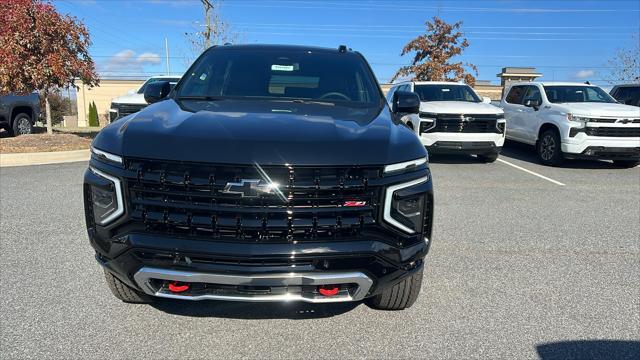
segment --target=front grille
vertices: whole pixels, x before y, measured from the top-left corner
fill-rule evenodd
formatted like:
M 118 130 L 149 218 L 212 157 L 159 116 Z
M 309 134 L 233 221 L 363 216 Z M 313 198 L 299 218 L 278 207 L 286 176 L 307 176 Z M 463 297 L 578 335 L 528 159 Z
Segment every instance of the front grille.
M 501 133 L 500 129 L 496 126 L 497 122 L 497 116 L 489 114 L 486 115 L 482 114 L 477 115 L 469 114 L 462 115 L 458 114 L 438 114 L 435 120 L 435 126 L 423 132 L 443 132 L 466 133 Z
M 640 137 L 640 127 L 588 127 L 585 129 L 585 133 L 590 136 L 611 137 Z
M 180 163 L 129 159 L 126 166 L 137 176 L 126 179 L 131 220 L 145 225 L 146 231 L 199 236 L 207 236 L 219 239 L 239 239 L 261 241 L 293 241 L 301 239 L 357 239 L 366 227 L 376 223 L 381 189 L 370 185 L 369 181 L 381 177 L 380 167 L 335 167 L 329 168 L 273 166 L 263 167 Z M 258 192 L 248 188 L 239 189 L 251 197 L 236 193 L 225 192 L 226 185 L 244 180 L 263 179 L 266 173 L 272 182 L 280 184 L 281 194 Z
M 613 118 L 589 118 L 589 122 L 606 123 L 615 123 L 619 121 L 623 123 L 640 123 L 640 119 L 629 119 L 623 118 L 619 119 Z
M 118 110 L 118 117 L 123 117 L 137 112 L 143 109 L 148 105 L 145 104 L 120 104 L 114 103 L 111 107 Z

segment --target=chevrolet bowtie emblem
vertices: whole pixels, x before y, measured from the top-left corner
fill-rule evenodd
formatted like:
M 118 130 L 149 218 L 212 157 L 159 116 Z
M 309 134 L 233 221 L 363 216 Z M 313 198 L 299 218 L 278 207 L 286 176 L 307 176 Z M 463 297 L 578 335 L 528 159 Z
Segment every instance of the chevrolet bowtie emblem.
M 256 179 L 242 179 L 237 182 L 228 182 L 223 190 L 223 193 L 234 194 L 239 194 L 243 197 L 251 198 L 252 197 L 257 197 L 263 194 L 269 194 L 278 188 L 278 184 L 274 183 L 267 183 L 262 180 Z

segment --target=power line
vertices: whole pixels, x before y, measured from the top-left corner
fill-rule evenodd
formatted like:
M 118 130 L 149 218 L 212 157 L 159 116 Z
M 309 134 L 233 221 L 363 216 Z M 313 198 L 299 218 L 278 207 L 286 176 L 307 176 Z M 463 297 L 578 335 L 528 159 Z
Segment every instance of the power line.
M 344 9 L 365 10 L 406 11 L 420 11 L 429 10 L 447 12 L 480 12 L 487 13 L 491 12 L 500 13 L 530 14 L 535 13 L 599 13 L 632 12 L 640 12 L 640 9 L 610 9 L 612 8 L 600 9 L 568 8 L 563 9 L 541 8 L 514 8 L 502 7 L 498 8 L 486 7 L 463 7 L 417 6 L 393 4 L 394 5 L 382 4 L 374 4 L 368 3 L 364 5 L 361 3 L 337 2 L 324 2 L 320 4 L 316 2 L 308 1 L 271 1 L 267 2 L 230 2 L 228 6 L 244 7 L 275 8 L 291 8 L 294 4 L 296 9 L 315 9 L 338 10 Z
M 465 37 L 471 40 L 514 41 L 587 41 L 610 40 L 619 40 L 619 38 L 559 38 L 555 37 L 551 38 L 544 38 L 506 37 L 485 37 L 467 36 Z M 338 34 L 319 33 L 315 32 L 311 33 L 307 32 L 275 32 L 253 31 L 247 31 L 248 34 L 267 35 L 292 36 L 317 37 L 336 37 Z M 375 38 L 390 38 L 407 39 L 407 36 L 395 35 L 376 35 Z M 345 38 L 352 37 L 363 37 L 370 38 L 373 36 L 366 34 L 344 34 L 341 36 Z

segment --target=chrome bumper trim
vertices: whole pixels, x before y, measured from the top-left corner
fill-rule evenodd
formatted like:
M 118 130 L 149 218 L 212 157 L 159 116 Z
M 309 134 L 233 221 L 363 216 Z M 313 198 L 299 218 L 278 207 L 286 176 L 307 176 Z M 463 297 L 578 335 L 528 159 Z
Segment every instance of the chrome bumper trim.
M 140 288 L 147 294 L 159 297 L 189 300 L 215 300 L 261 302 L 273 301 L 277 302 L 286 301 L 299 301 L 317 303 L 359 301 L 366 296 L 374 282 L 362 272 L 328 273 L 291 273 L 248 275 L 238 275 L 203 273 L 144 267 L 134 275 L 134 279 Z M 152 279 L 184 282 L 226 285 L 251 286 L 313 286 L 335 284 L 356 284 L 357 288 L 350 293 L 346 291 L 330 297 L 303 293 L 290 293 L 274 295 L 253 295 L 249 294 L 225 295 L 210 294 L 194 295 L 184 295 L 169 293 L 156 288 L 150 283 Z

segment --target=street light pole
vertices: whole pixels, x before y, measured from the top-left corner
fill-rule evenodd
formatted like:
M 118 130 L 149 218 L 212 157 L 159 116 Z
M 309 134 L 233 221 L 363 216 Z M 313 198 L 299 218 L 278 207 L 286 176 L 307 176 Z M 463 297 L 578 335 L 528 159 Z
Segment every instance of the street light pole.
M 168 76 L 170 74 L 170 70 L 169 53 L 168 40 L 165 36 L 165 47 L 166 65 L 166 72 Z

